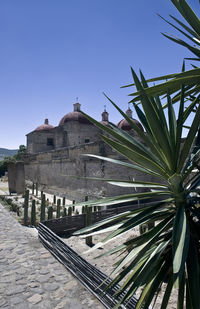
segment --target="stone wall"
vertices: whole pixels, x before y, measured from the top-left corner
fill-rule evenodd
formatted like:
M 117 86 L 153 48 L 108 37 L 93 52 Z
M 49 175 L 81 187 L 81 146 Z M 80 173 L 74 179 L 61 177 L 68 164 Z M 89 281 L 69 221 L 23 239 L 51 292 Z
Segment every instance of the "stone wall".
M 30 153 L 36 153 L 44 151 L 49 151 L 53 149 L 55 147 L 52 145 L 48 145 L 47 143 L 47 139 L 52 139 L 54 142 L 54 132 L 53 130 L 45 131 L 46 130 L 38 132 L 39 131 L 34 131 L 28 134 L 27 137 L 27 152 Z
M 25 188 L 25 177 L 24 164 L 23 162 L 19 162 L 13 163 L 15 162 L 10 162 L 8 165 L 8 179 L 9 193 L 12 194 L 10 193 L 24 194 Z
M 131 180 L 134 178 L 135 180 L 144 179 L 144 174 L 139 172 L 104 161 L 81 155 L 83 154 L 90 154 L 105 155 L 117 159 L 124 159 L 119 157 L 114 151 L 102 142 L 97 142 L 95 143 L 90 143 L 76 147 L 68 147 L 38 154 L 28 155 L 24 157 L 25 167 L 25 178 L 39 184 L 40 188 L 56 194 L 65 195 L 68 199 L 83 200 L 84 196 L 87 195 L 91 198 L 118 195 L 125 193 L 131 193 L 135 190 L 133 189 L 122 188 L 105 183 L 107 182 L 71 177 L 98 177 L 106 179 L 127 179 Z M 145 180 L 150 181 L 152 180 L 150 176 L 145 175 Z
M 55 128 L 48 130 L 34 131 L 28 134 L 27 135 L 27 152 L 30 154 L 34 153 L 38 153 L 71 146 L 78 146 L 87 143 L 98 141 L 101 141 L 99 136 L 101 131 L 96 127 L 92 124 L 84 124 L 77 121 L 67 121 L 64 125 L 55 127 Z M 48 139 L 52 139 L 54 145 L 48 145 Z
M 69 121 L 64 124 L 63 129 L 66 134 L 67 138 L 65 146 L 78 146 L 86 143 L 98 141 L 100 140 L 99 133 L 100 135 L 100 130 L 92 124 L 88 124 L 81 123 L 77 121 Z

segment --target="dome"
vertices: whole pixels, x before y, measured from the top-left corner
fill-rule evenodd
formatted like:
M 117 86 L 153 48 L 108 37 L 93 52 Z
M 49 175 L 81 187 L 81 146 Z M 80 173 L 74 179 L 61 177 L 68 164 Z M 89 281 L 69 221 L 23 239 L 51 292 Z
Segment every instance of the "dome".
M 60 126 L 69 121 L 78 121 L 79 123 L 88 124 L 92 124 L 80 111 L 80 105 L 79 103 L 75 103 L 74 106 L 74 111 L 67 114 L 60 120 L 59 125 Z
M 37 127 L 34 131 L 40 131 L 49 130 L 54 128 L 55 127 L 49 124 L 48 119 L 45 119 L 44 124 L 41 125 Z
M 126 119 L 122 119 L 117 125 L 120 129 L 127 131 L 129 131 L 133 129 L 132 127 Z M 130 108 L 126 111 L 126 114 L 138 127 L 139 128 L 143 131 L 144 131 L 142 126 L 139 121 L 136 121 L 138 120 L 132 118 L 132 112 Z

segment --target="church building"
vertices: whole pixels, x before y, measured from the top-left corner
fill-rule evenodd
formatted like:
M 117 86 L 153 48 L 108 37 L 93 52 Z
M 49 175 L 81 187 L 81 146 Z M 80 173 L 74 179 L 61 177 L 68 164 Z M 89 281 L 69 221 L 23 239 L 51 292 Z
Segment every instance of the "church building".
M 126 161 L 126 159 L 121 156 L 102 141 L 100 135 L 103 132 L 87 119 L 80 111 L 81 106 L 77 101 L 74 105 L 74 110 L 63 116 L 58 125 L 53 127 L 46 118 L 44 124 L 40 125 L 34 130 L 27 134 L 27 154 L 24 159 L 26 180 L 30 180 L 38 184 L 42 189 L 54 194 L 64 195 L 71 199 L 82 200 L 85 194 L 92 198 L 107 196 L 118 195 L 126 192 L 129 193 L 134 189 L 126 189 L 110 185 L 103 181 L 89 180 L 84 177 L 98 177 L 108 179 L 112 178 L 117 179 L 141 179 L 145 176 L 143 174 L 105 161 L 96 159 L 91 157 L 83 156 L 85 154 L 93 154 Z M 121 129 L 125 131 L 139 139 L 136 132 L 131 128 L 127 120 L 123 119 L 116 125 Z M 109 125 L 109 117 L 108 113 L 105 109 L 102 115 L 101 123 L 105 125 Z M 143 131 L 143 127 L 138 121 L 132 118 L 132 112 L 129 107 L 126 113 L 138 126 Z

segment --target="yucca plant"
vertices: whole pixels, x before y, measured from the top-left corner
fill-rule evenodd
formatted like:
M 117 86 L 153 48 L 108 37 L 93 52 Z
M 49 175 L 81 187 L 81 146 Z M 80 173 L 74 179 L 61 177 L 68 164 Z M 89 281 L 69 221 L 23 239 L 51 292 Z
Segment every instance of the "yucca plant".
M 164 36 L 177 44 L 185 47 L 195 56 L 190 58 L 185 58 L 185 59 L 194 61 L 195 64 L 192 65 L 191 69 L 184 72 L 178 73 L 169 74 L 153 78 L 146 80 L 149 82 L 159 82 L 159 84 L 151 86 L 146 89 L 146 94 L 151 95 L 165 95 L 170 92 L 174 94 L 172 101 L 174 103 L 179 101 L 181 94 L 179 90 L 182 84 L 186 85 L 185 86 L 185 98 L 192 97 L 200 92 L 200 68 L 198 67 L 198 63 L 200 60 L 200 20 L 198 16 L 192 9 L 185 0 L 170 0 L 178 11 L 182 16 L 185 22 L 171 15 L 170 14 L 171 21 L 169 21 L 164 18 L 159 16 L 164 20 L 185 38 L 185 40 L 171 35 L 170 34 L 162 33 Z M 139 91 L 129 94 L 134 97 L 131 102 L 140 102 L 140 92 Z M 123 87 L 129 87 L 135 84 L 130 84 Z M 198 5 L 200 5 L 200 1 L 197 1 Z
M 185 107 L 185 96 L 188 88 L 182 84 L 180 91 L 181 96 L 177 116 L 174 109 L 170 95 L 167 95 L 167 114 L 163 112 L 162 104 L 158 96 L 151 97 L 146 94 L 147 83 L 141 72 L 141 81 L 132 69 L 135 86 L 140 93 L 141 107 L 135 105 L 135 110 L 145 130 L 145 134 L 114 102 L 109 99 L 137 133 L 142 142 L 113 125 L 106 127 L 85 114 L 87 118 L 107 134 L 102 134 L 102 138 L 105 142 L 119 153 L 128 159 L 130 163 L 99 156 L 89 155 L 96 158 L 127 167 L 131 169 L 136 170 L 155 177 L 155 182 L 127 181 L 112 179 L 103 180 L 113 185 L 131 188 L 140 187 L 149 188 L 149 192 L 137 193 L 129 194 L 88 202 L 88 206 L 118 204 L 138 200 L 149 199 L 148 203 L 140 209 L 130 211 L 110 218 L 74 233 L 78 235 L 84 233 L 91 235 L 101 228 L 104 232 L 104 226 L 113 226 L 113 231 L 101 242 L 101 246 L 128 232 L 138 225 L 155 221 L 156 225 L 142 235 L 127 241 L 117 247 L 110 250 L 105 254 L 119 253 L 119 260 L 112 274 L 114 278 L 111 284 L 114 286 L 121 282 L 121 287 L 116 293 L 117 297 L 125 293 L 121 299 L 120 304 L 136 293 L 139 288 L 143 289 L 137 304 L 136 308 L 148 308 L 155 296 L 167 280 L 164 296 L 162 300 L 161 309 L 166 309 L 173 286 L 178 288 L 177 309 L 200 309 L 200 299 L 199 295 L 200 281 L 200 208 L 198 208 L 200 179 L 199 174 L 199 150 L 200 134 L 198 134 L 200 121 L 200 95 L 193 99 L 192 106 L 197 109 L 186 138 L 182 141 L 182 135 L 184 124 L 189 115 L 190 107 Z
M 155 176 L 155 182 L 147 182 L 113 179 L 102 180 L 114 185 L 132 188 L 149 188 L 149 192 L 137 193 L 129 194 L 88 202 L 87 206 L 100 205 L 111 205 L 146 200 L 150 201 L 140 209 L 134 210 L 134 203 L 132 210 L 102 221 L 75 233 L 77 235 L 84 233 L 88 235 L 94 235 L 100 229 L 105 232 L 108 225 L 114 230 L 101 242 L 101 246 L 126 233 L 139 225 L 155 221 L 156 225 L 145 233 L 133 239 L 129 239 L 115 248 L 111 248 L 106 254 L 118 253 L 120 257 L 112 274 L 114 279 L 110 285 L 115 286 L 121 282 L 121 288 L 116 292 L 116 296 L 121 297 L 119 304 L 131 297 L 138 289 L 143 288 L 135 309 L 147 308 L 157 296 L 161 286 L 164 290 L 161 309 L 167 308 L 170 296 L 174 287 L 178 289 L 177 304 L 177 309 L 200 309 L 200 299 L 199 295 L 200 285 L 200 192 L 199 161 L 200 135 L 199 131 L 200 117 L 199 95 L 200 87 L 200 69 L 194 65 L 191 71 L 185 71 L 184 64 L 182 72 L 151 79 L 146 81 L 142 73 L 140 73 L 140 80 L 132 69 L 133 83 L 127 86 L 136 86 L 137 91 L 129 95 L 134 97 L 131 101 L 142 124 L 145 129 L 145 133 L 130 119 L 120 109 L 114 102 L 110 101 L 130 124 L 137 133 L 140 139 L 135 138 L 113 125 L 106 127 L 84 114 L 87 118 L 107 134 L 102 134 L 102 139 L 114 149 L 129 160 L 130 163 L 105 157 L 90 155 L 90 156 L 132 169 L 134 174 L 134 170 L 142 172 L 146 175 Z M 200 61 L 200 21 L 185 0 L 170 0 L 186 21 L 187 25 L 173 16 L 171 16 L 178 26 L 166 21 L 188 39 L 185 41 L 165 34 L 165 36 L 175 42 L 188 48 L 196 57 L 190 60 Z M 182 139 L 183 129 L 189 116 L 193 116 L 186 138 Z M 169 80 L 152 87 L 148 87 L 148 82 L 165 80 Z M 164 95 L 166 112 L 163 109 L 163 101 L 159 98 Z M 172 103 L 177 103 L 176 113 Z M 99 247 L 98 243 L 92 250 Z M 192 45 L 187 42 L 191 41 Z

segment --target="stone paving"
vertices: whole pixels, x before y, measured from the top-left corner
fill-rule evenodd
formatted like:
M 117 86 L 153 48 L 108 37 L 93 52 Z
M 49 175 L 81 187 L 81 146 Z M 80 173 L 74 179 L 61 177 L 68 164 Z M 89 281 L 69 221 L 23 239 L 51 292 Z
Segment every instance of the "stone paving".
M 31 234 L 30 229 L 21 226 L 7 211 L 0 203 L 0 308 L 5 309 L 27 309 L 31 308 L 44 309 L 89 309 L 91 308 L 100 309 L 104 308 L 93 295 L 91 295 L 54 257 L 42 246 L 37 237 Z

